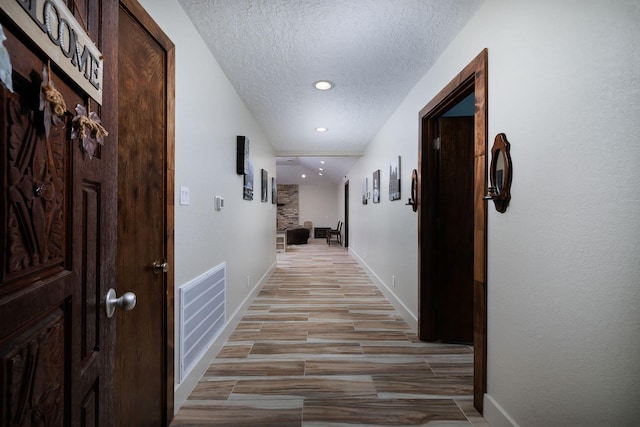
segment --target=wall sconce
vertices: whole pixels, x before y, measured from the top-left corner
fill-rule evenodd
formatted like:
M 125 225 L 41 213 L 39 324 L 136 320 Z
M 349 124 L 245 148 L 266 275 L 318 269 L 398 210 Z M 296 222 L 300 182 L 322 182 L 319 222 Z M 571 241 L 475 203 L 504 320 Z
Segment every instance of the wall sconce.
M 495 207 L 498 212 L 504 213 L 508 206 L 510 199 L 510 190 L 512 178 L 512 164 L 510 154 L 510 145 L 504 133 L 498 133 L 495 138 L 491 153 L 492 153 L 490 171 L 490 185 L 488 189 L 488 194 L 483 198 L 486 200 L 493 200 Z
M 416 169 L 413 169 L 411 179 L 411 196 L 406 204 L 412 206 L 412 209 L 415 213 L 418 209 L 418 173 Z

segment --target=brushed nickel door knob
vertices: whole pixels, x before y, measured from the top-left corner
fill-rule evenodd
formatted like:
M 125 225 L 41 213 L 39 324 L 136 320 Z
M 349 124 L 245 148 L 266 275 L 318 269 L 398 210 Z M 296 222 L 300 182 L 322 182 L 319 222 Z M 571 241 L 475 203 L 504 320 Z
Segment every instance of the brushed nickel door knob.
M 119 308 L 124 311 L 130 311 L 136 306 L 137 300 L 136 294 L 132 292 L 128 292 L 117 298 L 115 290 L 112 287 L 107 293 L 105 300 L 105 305 L 107 318 L 111 318 L 114 313 L 116 308 Z

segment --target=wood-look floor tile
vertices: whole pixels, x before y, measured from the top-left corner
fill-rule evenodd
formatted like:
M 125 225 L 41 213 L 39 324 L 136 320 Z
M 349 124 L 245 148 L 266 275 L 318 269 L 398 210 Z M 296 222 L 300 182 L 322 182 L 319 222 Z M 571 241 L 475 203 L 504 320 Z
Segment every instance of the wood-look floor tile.
M 426 397 L 435 396 L 439 397 L 448 396 L 470 396 L 473 392 L 473 387 L 469 377 L 422 377 L 424 378 L 406 376 L 404 377 L 389 375 L 374 375 L 373 378 L 376 389 L 381 396 L 402 395 L 409 395 L 415 398 L 419 396 Z
M 428 366 L 424 361 L 418 361 L 406 360 L 402 362 L 395 360 L 381 360 L 339 359 L 335 358 L 330 360 L 307 360 L 306 364 L 305 375 L 370 375 L 381 374 L 398 375 L 404 373 L 411 373 L 414 377 L 422 379 L 427 375 L 432 375 L 431 371 Z
M 270 306 L 269 304 L 259 303 L 253 303 L 248 309 L 248 311 L 264 311 L 268 310 Z
M 218 353 L 216 357 L 217 359 L 238 358 L 246 358 L 249 354 L 252 348 L 252 344 L 248 345 L 225 345 Z
M 320 340 L 349 341 L 359 342 L 372 341 L 400 341 L 407 342 L 406 335 L 400 331 L 378 330 L 380 331 L 363 331 L 355 330 L 353 331 L 343 331 L 323 332 L 311 331 L 307 334 L 309 339 Z
M 355 329 L 360 330 L 395 330 L 410 331 L 410 328 L 406 322 L 402 321 L 380 321 L 376 322 L 372 321 L 355 321 L 354 323 Z
M 436 375 L 445 376 L 465 376 L 473 377 L 473 363 L 465 364 L 457 364 L 435 363 L 429 363 L 430 368 L 433 370 Z
M 349 309 L 353 311 L 355 310 L 360 311 L 396 311 L 390 304 L 350 304 Z
M 188 398 L 190 400 L 225 400 L 229 398 L 232 390 L 236 383 L 236 380 L 221 380 L 207 381 L 205 380 L 198 383 Z
M 282 360 L 274 361 L 246 360 L 234 362 L 220 361 L 216 361 L 210 365 L 205 374 L 208 377 L 214 376 L 223 377 L 263 376 L 300 376 L 304 375 L 305 369 L 305 361 L 292 361 Z
M 255 314 L 257 315 L 248 314 L 243 317 L 243 321 L 252 321 L 250 322 L 258 321 L 262 321 L 266 322 L 271 321 L 305 321 L 309 319 L 309 315 L 298 314 L 294 315 L 284 314 Z
M 329 378 L 304 376 L 299 378 L 273 379 L 260 379 L 238 380 L 232 392 L 231 399 L 244 398 L 258 399 L 262 396 L 272 397 L 276 395 L 282 398 L 340 398 L 344 399 L 361 398 L 373 398 L 377 397 L 377 391 L 370 377 L 348 378 Z
M 277 268 L 256 296 L 229 339 L 174 419 L 172 426 L 348 427 L 369 426 L 488 427 L 473 406 L 473 349 L 468 346 L 422 342 L 358 264 L 342 246 L 313 243 L 308 245 L 295 245 L 277 256 Z
M 322 422 L 328 425 L 332 423 L 355 424 L 374 426 L 421 426 L 434 421 L 467 421 L 465 416 L 453 400 L 381 399 L 335 399 L 333 400 L 306 400 L 303 411 L 303 422 Z
M 299 330 L 320 332 L 341 331 L 354 331 L 355 329 L 353 322 L 270 322 L 264 324 L 261 330 L 263 332 L 280 332 L 285 333 L 292 330 Z
M 260 330 L 262 326 L 263 322 L 240 322 L 236 327 L 235 331 L 250 330 Z
M 466 346 L 432 345 L 424 345 L 424 343 L 417 344 L 407 344 L 401 343 L 398 345 L 371 345 L 363 342 L 362 349 L 364 354 L 369 355 L 383 355 L 387 354 L 394 355 L 430 355 L 443 354 L 447 356 L 458 354 L 472 354 L 472 351 Z
M 253 355 L 312 355 L 316 354 L 330 355 L 353 354 L 362 354 L 361 347 L 358 343 L 306 343 L 286 344 L 276 343 L 260 342 L 255 343 L 250 354 Z
M 307 332 L 304 330 L 290 330 L 285 333 L 278 331 L 240 331 L 236 330 L 229 339 L 230 342 L 244 341 L 252 341 L 256 342 L 263 341 L 305 341 L 307 338 Z
M 350 320 L 354 321 L 359 320 L 375 320 L 386 321 L 395 319 L 393 316 L 387 313 L 360 313 L 351 312 L 347 313 L 309 313 L 308 319 L 313 321 L 314 320 L 327 320 L 331 319 L 340 320 Z
M 239 402 L 210 400 L 212 401 L 201 401 L 199 405 L 194 405 L 188 400 L 171 423 L 171 427 L 202 426 L 247 427 L 300 427 L 302 422 L 302 402 L 291 401 L 287 402 L 275 401 L 245 401 Z

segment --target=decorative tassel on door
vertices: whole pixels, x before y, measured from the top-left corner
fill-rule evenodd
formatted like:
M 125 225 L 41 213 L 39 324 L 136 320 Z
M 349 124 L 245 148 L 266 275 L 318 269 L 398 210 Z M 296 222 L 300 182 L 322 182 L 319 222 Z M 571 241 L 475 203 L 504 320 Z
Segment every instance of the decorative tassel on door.
M 104 145 L 104 137 L 110 135 L 101 124 L 100 117 L 94 112 L 89 112 L 87 115 L 88 108 L 79 104 L 74 108 L 77 114 L 72 121 L 72 126 L 71 139 L 81 138 L 82 142 L 82 146 L 84 150 L 89 156 L 91 158 L 93 158 L 97 144 Z
M 44 112 L 44 124 L 46 137 L 49 137 L 51 126 L 52 124 L 56 126 L 63 123 L 61 119 L 66 112 L 66 105 L 62 95 L 54 86 L 51 77 L 50 61 L 47 66 L 47 68 L 43 67 L 39 109 Z

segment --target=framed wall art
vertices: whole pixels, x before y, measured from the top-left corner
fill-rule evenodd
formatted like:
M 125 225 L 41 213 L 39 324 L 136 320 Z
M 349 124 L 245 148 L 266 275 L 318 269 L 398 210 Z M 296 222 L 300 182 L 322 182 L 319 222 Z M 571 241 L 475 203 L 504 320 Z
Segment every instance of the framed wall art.
M 243 200 L 253 200 L 253 195 L 254 175 L 253 164 L 250 160 L 248 163 L 248 173 L 244 174 L 243 191 Z
M 372 188 L 373 196 L 373 203 L 380 203 L 380 170 L 377 170 L 373 172 L 373 190 Z
M 272 204 L 277 204 L 277 188 L 276 179 L 277 178 L 273 177 L 271 179 L 271 186 L 272 200 Z
M 389 199 L 392 201 L 401 199 L 401 157 L 398 155 L 397 160 L 393 160 L 390 164 L 389 187 Z
M 362 204 L 368 204 L 369 195 L 368 190 L 368 178 L 365 178 L 362 185 Z

